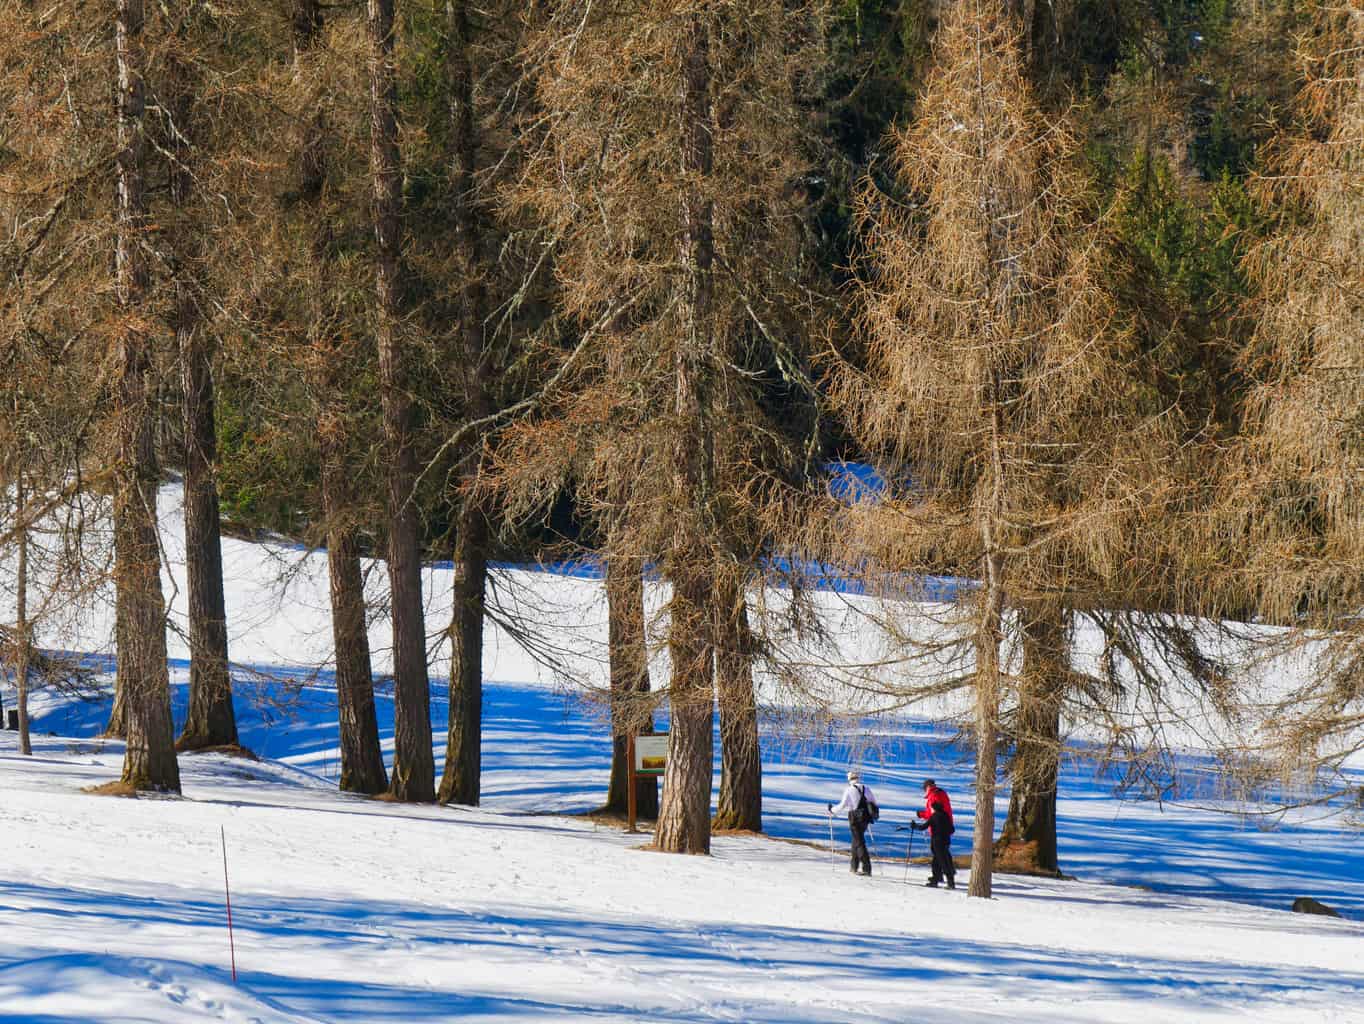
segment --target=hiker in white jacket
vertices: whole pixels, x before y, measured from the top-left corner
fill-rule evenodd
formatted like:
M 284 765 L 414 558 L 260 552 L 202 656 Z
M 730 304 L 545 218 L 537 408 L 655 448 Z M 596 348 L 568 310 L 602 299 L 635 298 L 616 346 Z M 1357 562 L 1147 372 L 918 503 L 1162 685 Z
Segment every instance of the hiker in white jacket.
M 871 862 L 865 839 L 865 834 L 873 819 L 872 808 L 879 807 L 869 786 L 862 783 L 859 771 L 853 768 L 847 774 L 848 784 L 839 803 L 826 805 L 830 814 L 847 813 L 851 837 L 851 872 L 871 876 Z

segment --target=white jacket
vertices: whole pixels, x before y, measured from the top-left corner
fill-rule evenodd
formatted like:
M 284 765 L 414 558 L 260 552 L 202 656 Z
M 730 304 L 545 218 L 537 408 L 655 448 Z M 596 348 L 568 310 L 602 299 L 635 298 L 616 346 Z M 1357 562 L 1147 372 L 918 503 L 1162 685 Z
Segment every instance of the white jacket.
M 846 788 L 839 803 L 833 807 L 831 813 L 840 814 L 850 813 L 858 807 L 860 800 L 860 794 L 864 792 L 869 805 L 875 805 L 879 806 L 869 786 L 864 783 L 849 783 Z

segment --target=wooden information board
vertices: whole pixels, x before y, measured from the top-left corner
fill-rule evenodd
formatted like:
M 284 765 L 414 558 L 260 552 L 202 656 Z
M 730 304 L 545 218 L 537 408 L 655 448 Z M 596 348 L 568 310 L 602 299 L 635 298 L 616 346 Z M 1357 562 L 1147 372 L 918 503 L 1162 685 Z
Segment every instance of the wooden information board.
M 661 777 L 665 774 L 669 738 L 667 732 L 629 737 L 627 748 L 627 783 L 628 831 L 637 832 L 637 780 L 642 777 Z

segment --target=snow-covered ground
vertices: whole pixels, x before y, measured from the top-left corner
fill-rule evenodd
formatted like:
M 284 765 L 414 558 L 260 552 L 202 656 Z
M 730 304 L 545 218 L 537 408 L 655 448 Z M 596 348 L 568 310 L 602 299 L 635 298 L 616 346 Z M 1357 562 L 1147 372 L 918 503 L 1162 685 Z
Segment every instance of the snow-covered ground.
M 0 1020 L 52 1024 L 61 1021 L 392 1021 L 595 1019 L 685 1021 L 1119 1021 L 1248 1019 L 1258 1021 L 1364 1020 L 1364 923 L 1287 914 L 1291 896 L 1312 894 L 1358 915 L 1364 907 L 1358 840 L 1326 826 L 1265 835 L 1204 812 L 1117 804 L 1095 783 L 1068 777 L 1062 856 L 1080 882 L 999 877 L 992 902 L 922 888 L 923 868 L 904 869 L 902 823 L 925 758 L 868 773 L 889 810 L 877 830 L 877 876 L 855 878 L 823 847 L 749 837 L 718 836 L 711 858 L 664 856 L 639 849 L 644 839 L 557 812 L 591 807 L 605 786 L 606 747 L 594 722 L 545 689 L 495 685 L 489 693 L 486 794 L 483 808 L 415 808 L 339 795 L 327 778 L 326 727 L 300 704 L 296 744 L 259 763 L 208 755 L 183 757 L 184 799 L 122 800 L 85 794 L 81 788 L 117 776 L 119 743 L 41 735 L 33 759 L 17 757 L 12 733 L 0 737 L 0 811 L 5 853 L 0 885 Z M 768 765 L 768 826 L 774 833 L 828 840 L 822 801 L 836 794 L 839 751 Z M 239 981 L 230 979 L 219 829 L 227 835 Z M 966 805 L 965 767 L 939 764 L 931 768 Z M 930 750 L 908 736 L 889 748 L 908 757 Z M 257 720 L 245 731 L 248 742 L 271 731 Z M 968 843 L 968 814 L 957 842 Z
M 1061 861 L 1077 882 L 998 876 L 993 901 L 922 887 L 923 867 L 905 868 L 904 824 L 926 774 L 946 785 L 958 808 L 957 850 L 970 849 L 970 758 L 950 744 L 950 729 L 900 717 L 864 722 L 862 732 L 764 738 L 765 825 L 773 837 L 717 836 L 711 858 L 664 856 L 641 849 L 645 841 L 578 815 L 603 799 L 610 753 L 599 718 L 500 629 L 489 634 L 482 808 L 409 807 L 337 794 L 334 696 L 326 669 L 325 561 L 314 555 L 233 541 L 227 547 L 234 658 L 261 670 L 237 672 L 242 738 L 263 760 L 182 756 L 184 798 L 121 800 L 82 791 L 118 776 L 122 745 L 96 739 L 109 705 L 39 700 L 34 758 L 19 757 L 14 733 L 0 733 L 0 1022 L 405 1022 L 589 1019 L 648 1021 L 1364 1021 L 1364 837 L 1347 827 L 1339 806 L 1281 813 L 1274 831 L 1191 802 L 1160 805 L 1116 798 L 1113 781 L 1077 746 L 1061 780 Z M 504 574 L 502 599 L 545 627 L 590 675 L 604 612 L 598 583 L 525 573 Z M 877 873 L 870 881 L 847 874 L 842 825 L 831 857 L 825 802 L 837 797 L 844 768 L 858 760 L 887 811 L 875 832 Z M 88 608 L 81 623 L 52 623 L 45 646 L 106 650 L 108 620 Z M 220 836 L 226 835 L 239 979 L 231 981 Z M 1295 896 L 1313 896 L 1343 911 L 1343 921 L 1287 913 Z M 444 737 L 446 706 L 438 683 L 433 693 L 433 741 Z M 435 631 L 449 579 L 429 573 Z M 176 709 L 184 708 L 185 666 L 174 663 Z M 381 729 L 391 743 L 392 704 L 380 698 Z M 174 557 L 179 539 L 168 516 L 167 547 Z

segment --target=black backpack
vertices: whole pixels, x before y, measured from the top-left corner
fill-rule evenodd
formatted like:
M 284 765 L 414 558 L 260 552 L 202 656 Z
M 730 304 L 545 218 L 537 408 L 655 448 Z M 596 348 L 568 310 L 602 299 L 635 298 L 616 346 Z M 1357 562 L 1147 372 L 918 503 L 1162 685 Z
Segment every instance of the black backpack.
M 879 806 L 867 800 L 865 786 L 859 786 L 859 800 L 856 810 L 864 825 L 876 823 L 879 819 Z

